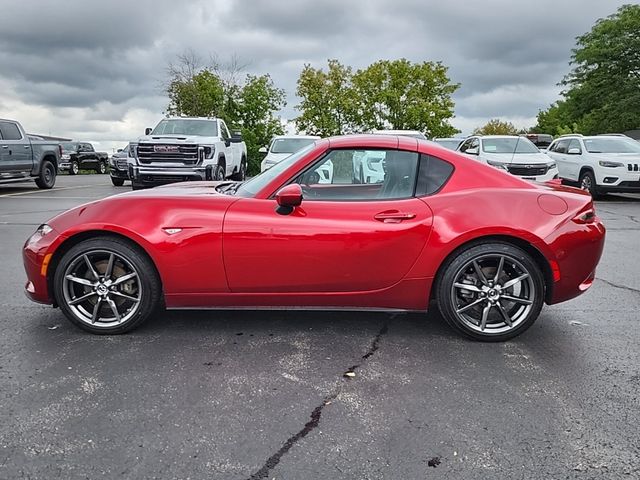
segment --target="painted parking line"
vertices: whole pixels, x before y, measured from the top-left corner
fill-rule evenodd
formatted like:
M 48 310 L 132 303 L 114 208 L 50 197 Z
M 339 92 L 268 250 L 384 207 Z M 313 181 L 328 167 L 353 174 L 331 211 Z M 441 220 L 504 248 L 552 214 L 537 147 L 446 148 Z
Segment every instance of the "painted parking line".
M 7 197 L 27 195 L 36 194 L 47 193 L 51 193 L 52 190 L 40 190 L 21 192 L 12 193 L 0 195 L 0 198 Z M 53 191 L 71 190 L 74 189 L 91 188 L 97 185 L 85 185 L 83 186 L 77 186 L 63 187 L 55 188 Z M 58 198 L 60 197 L 55 197 Z

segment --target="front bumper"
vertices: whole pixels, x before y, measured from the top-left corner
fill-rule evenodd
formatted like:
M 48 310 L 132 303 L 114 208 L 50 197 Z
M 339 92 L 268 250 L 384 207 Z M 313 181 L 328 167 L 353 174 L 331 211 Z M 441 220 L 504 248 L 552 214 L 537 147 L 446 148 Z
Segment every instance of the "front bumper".
M 129 174 L 127 170 L 120 170 L 111 165 L 110 168 L 109 172 L 111 177 L 114 178 L 118 179 L 129 180 Z
M 27 276 L 27 281 L 25 287 L 25 294 L 34 302 L 51 305 L 55 303 L 53 298 L 50 293 L 48 282 L 49 278 L 49 272 L 48 267 L 52 257 L 51 253 L 54 249 L 54 243 L 59 244 L 63 239 L 54 230 L 48 234 L 43 236 L 36 232 L 26 241 L 22 251 L 24 268 Z M 46 262 L 47 266 L 42 267 Z
M 128 174 L 131 180 L 139 184 L 152 186 L 187 181 L 200 181 L 212 179 L 213 165 L 192 167 L 170 167 L 164 168 L 140 166 L 134 166 L 130 165 Z

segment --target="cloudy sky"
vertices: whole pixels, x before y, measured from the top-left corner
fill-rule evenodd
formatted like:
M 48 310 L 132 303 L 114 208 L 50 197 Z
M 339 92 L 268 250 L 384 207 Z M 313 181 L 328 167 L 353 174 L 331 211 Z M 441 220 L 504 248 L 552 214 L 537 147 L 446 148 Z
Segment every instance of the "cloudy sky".
M 450 67 L 451 80 L 463 84 L 455 96 L 457 117 L 451 122 L 466 134 L 490 118 L 500 117 L 523 127 L 535 124 L 536 113 L 558 98 L 558 82 L 569 69 L 568 61 L 576 36 L 588 31 L 596 20 L 612 13 L 627 0 L 570 0 L 556 1 L 487 0 L 481 3 L 458 0 L 287 0 L 180 0 L 108 0 L 17 0 L 0 0 L 0 117 L 18 119 L 29 132 L 65 136 L 94 142 L 108 152 L 141 134 L 146 126 L 154 126 L 162 116 L 168 100 L 161 91 L 168 63 L 189 49 L 206 59 L 215 54 L 221 61 L 236 55 L 250 73 L 270 73 L 276 84 L 287 91 L 288 105 L 280 114 L 287 120 L 296 117 L 295 83 L 305 62 L 321 68 L 329 57 L 358 69 L 380 59 L 406 58 L 417 62 L 426 60 L 441 61 Z

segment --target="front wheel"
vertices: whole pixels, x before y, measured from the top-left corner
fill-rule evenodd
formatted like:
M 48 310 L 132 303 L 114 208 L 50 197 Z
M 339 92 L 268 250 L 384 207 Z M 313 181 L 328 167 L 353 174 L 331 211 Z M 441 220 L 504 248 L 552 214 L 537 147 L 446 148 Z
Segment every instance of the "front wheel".
M 224 168 L 222 165 L 218 164 L 213 167 L 212 178 L 215 181 L 223 181 L 225 178 L 225 173 Z
M 580 175 L 579 184 L 580 188 L 589 192 L 594 200 L 602 197 L 597 187 L 596 182 L 594 175 L 591 171 L 587 170 Z
M 440 310 L 444 318 L 453 328 L 471 338 L 482 341 L 504 341 L 523 333 L 535 322 L 543 306 L 545 293 L 544 280 L 541 270 L 529 254 L 510 244 L 493 242 L 469 247 L 459 253 L 445 264 L 437 288 L 437 298 Z
M 77 244 L 65 253 L 57 267 L 54 276 L 54 293 L 56 301 L 69 320 L 80 328 L 95 334 L 116 334 L 128 332 L 144 322 L 160 305 L 161 289 L 158 275 L 150 259 L 136 246 L 116 238 L 103 237 L 90 239 Z
M 96 170 L 97 173 L 100 174 L 105 174 L 107 171 L 107 165 L 106 163 L 101 161 L 98 166 Z
M 50 161 L 46 160 L 41 166 L 40 174 L 38 176 L 35 180 L 37 186 L 41 189 L 51 189 L 55 185 L 56 175 L 56 171 L 54 165 Z
M 233 174 L 231 178 L 232 180 L 237 181 L 244 181 L 246 178 L 247 167 L 247 163 L 245 158 L 242 158 L 239 171 Z
M 124 182 L 124 179 L 120 178 L 111 177 L 112 184 L 115 186 L 123 186 Z
M 78 174 L 80 169 L 79 167 L 79 163 L 75 160 L 73 160 L 70 165 L 69 173 L 72 175 L 74 175 Z

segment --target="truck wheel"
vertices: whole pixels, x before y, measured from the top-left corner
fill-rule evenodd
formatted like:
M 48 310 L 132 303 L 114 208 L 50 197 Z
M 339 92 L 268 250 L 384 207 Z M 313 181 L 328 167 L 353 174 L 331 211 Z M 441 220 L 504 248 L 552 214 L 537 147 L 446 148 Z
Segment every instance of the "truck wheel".
M 51 189 L 55 184 L 56 177 L 56 173 L 54 165 L 50 161 L 46 160 L 42 163 L 39 176 L 35 180 L 37 186 L 41 189 Z
M 143 184 L 132 181 L 131 187 L 132 185 L 132 190 L 140 190 L 146 188 Z
M 79 173 L 79 163 L 75 160 L 71 162 L 69 171 L 70 175 L 75 175 Z
M 231 178 L 235 181 L 243 181 L 246 179 L 246 175 L 247 167 L 246 160 L 243 156 L 241 163 L 239 171 L 233 174 Z
M 107 167 L 106 163 L 101 161 L 98 166 L 96 170 L 97 173 L 100 174 L 105 174 L 107 171 Z
M 223 181 L 225 178 L 225 172 L 223 166 L 218 164 L 213 167 L 212 178 L 215 181 Z
M 111 177 L 112 184 L 115 186 L 123 186 L 124 182 L 124 179 L 119 178 Z

